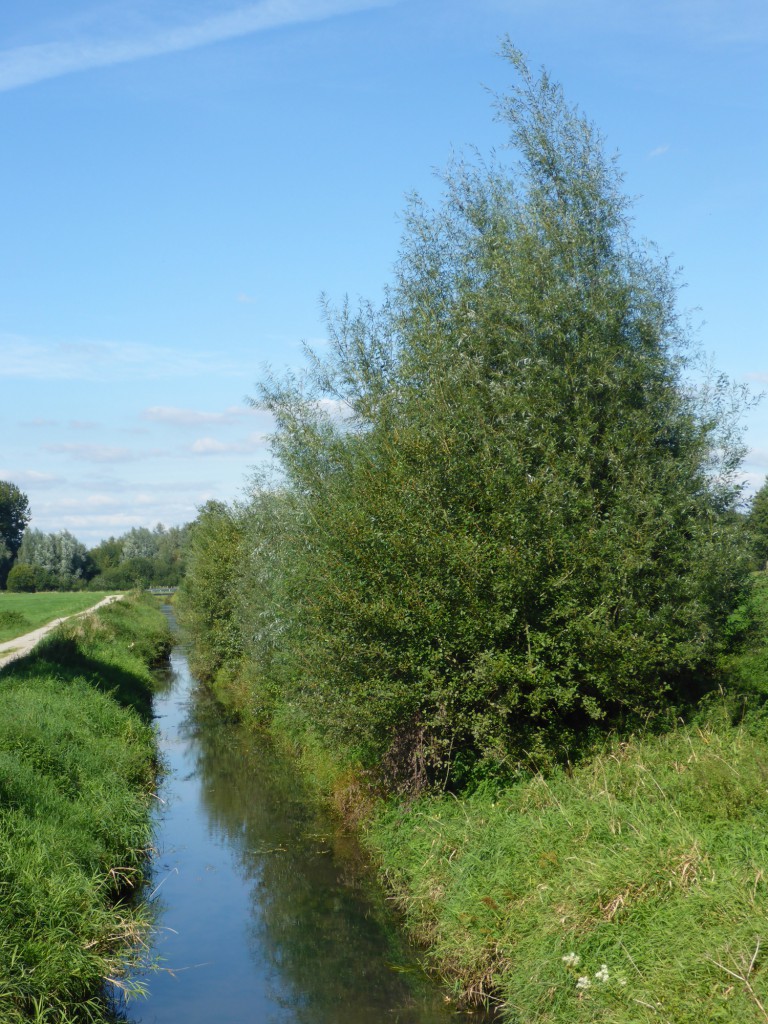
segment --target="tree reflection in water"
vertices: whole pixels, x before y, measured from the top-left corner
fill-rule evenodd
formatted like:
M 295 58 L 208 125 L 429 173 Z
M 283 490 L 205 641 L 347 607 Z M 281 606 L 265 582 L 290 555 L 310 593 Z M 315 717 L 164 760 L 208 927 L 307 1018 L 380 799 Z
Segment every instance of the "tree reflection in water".
M 131 1018 L 144 1024 L 194 1024 L 263 1022 L 267 1024 L 441 1024 L 456 1019 L 441 992 L 425 978 L 415 957 L 390 921 L 363 852 L 306 790 L 289 761 L 268 742 L 187 703 L 192 682 L 182 650 L 174 652 L 175 684 L 157 703 L 163 749 L 172 771 L 163 791 L 168 804 L 159 821 L 156 884 L 162 883 L 158 951 L 171 970 L 148 976 L 149 1000 L 132 1008 Z

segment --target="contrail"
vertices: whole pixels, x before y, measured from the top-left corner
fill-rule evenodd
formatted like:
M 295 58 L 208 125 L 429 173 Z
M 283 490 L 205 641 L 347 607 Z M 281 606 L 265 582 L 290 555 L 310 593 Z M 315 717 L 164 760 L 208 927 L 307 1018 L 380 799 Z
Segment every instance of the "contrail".
M 235 9 L 225 14 L 209 17 L 195 23 L 176 27 L 164 27 L 139 38 L 89 40 L 41 43 L 0 51 L 0 91 L 8 91 L 49 79 L 73 73 L 196 48 L 280 27 L 324 20 L 337 16 L 390 5 L 395 0 L 262 0 L 262 2 Z

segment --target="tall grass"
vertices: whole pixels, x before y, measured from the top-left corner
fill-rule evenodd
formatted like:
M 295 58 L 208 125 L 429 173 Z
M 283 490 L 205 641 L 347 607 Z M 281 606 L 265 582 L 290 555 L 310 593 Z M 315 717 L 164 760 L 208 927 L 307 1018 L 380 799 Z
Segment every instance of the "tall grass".
M 132 601 L 109 607 L 94 617 L 61 627 L 31 654 L 0 672 L 0 1017 L 3 1022 L 102 1022 L 110 1019 L 108 987 L 123 987 L 126 962 L 138 955 L 147 924 L 144 911 L 131 898 L 141 880 L 151 833 L 149 808 L 156 770 L 154 737 L 147 716 L 152 677 L 147 663 L 157 659 L 168 644 L 165 623 L 157 610 Z
M 383 805 L 369 827 L 367 836 L 412 932 L 428 948 L 427 958 L 465 1004 L 484 999 L 497 1003 L 515 1024 L 651 1024 L 700 1024 L 704 1022 L 768 1022 L 768 719 L 762 705 L 768 686 L 766 578 L 760 578 L 753 595 L 731 625 L 741 645 L 723 664 L 724 691 L 709 697 L 696 720 L 663 734 L 616 738 L 594 757 L 569 772 L 539 775 L 504 789 L 482 788 L 464 799 L 435 796 Z
M 615 743 L 570 776 L 538 777 L 499 793 L 480 791 L 463 801 L 445 797 L 392 808 L 371 827 L 369 840 L 385 862 L 388 878 L 417 936 L 430 947 L 429 957 L 465 1001 L 486 995 L 500 1001 L 513 1021 L 555 1024 L 601 1021 L 617 1024 L 659 1021 L 696 1024 L 705 1021 L 768 1021 L 757 1000 L 768 1002 L 768 984 L 761 955 L 748 969 L 759 944 L 768 943 L 768 739 L 764 732 L 715 722 L 651 739 Z

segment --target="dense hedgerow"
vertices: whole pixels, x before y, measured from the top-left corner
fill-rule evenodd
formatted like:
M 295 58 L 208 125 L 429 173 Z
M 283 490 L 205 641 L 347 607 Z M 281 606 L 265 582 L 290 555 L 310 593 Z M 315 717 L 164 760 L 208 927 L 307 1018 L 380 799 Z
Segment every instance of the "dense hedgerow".
M 155 608 L 127 599 L 92 616 L 60 627 L 27 656 L 0 671 L 0 1018 L 9 1023 L 29 1021 L 64 1024 L 112 1020 L 105 989 L 108 980 L 123 986 L 125 965 L 136 953 L 148 926 L 146 911 L 130 899 L 139 887 L 151 839 L 150 800 L 156 773 L 154 733 L 149 722 L 150 667 L 169 649 L 168 624 Z
M 605 156 L 598 133 L 545 75 L 533 77 L 519 54 L 506 47 L 518 83 L 496 106 L 520 162 L 510 168 L 459 165 L 448 171 L 443 205 L 434 211 L 413 200 L 394 283 L 381 309 L 328 311 L 329 355 L 313 359 L 305 381 L 267 379 L 256 400 L 276 417 L 273 445 L 282 473 L 279 487 L 259 489 L 248 506 L 199 521 L 188 581 L 202 602 L 208 575 L 226 580 L 227 597 L 202 631 L 214 661 L 235 649 L 247 658 L 247 684 L 254 710 L 302 718 L 386 782 L 418 789 L 424 785 L 458 786 L 568 759 L 595 732 L 678 709 L 702 692 L 722 645 L 725 622 L 743 585 L 748 567 L 733 476 L 743 453 L 732 414 L 734 393 L 722 379 L 696 390 L 688 383 L 690 338 L 676 304 L 676 283 L 666 264 L 635 242 L 617 164 Z M 228 515 L 236 535 L 218 536 Z

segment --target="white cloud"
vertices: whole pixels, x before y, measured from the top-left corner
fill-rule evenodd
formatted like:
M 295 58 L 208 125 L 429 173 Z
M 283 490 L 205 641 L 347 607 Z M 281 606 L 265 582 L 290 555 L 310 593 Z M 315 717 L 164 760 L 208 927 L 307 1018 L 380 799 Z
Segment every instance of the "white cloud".
M 45 450 L 53 454 L 66 454 L 79 461 L 84 461 L 100 463 L 116 463 L 127 462 L 146 457 L 146 455 L 137 453 L 129 449 L 96 445 L 67 443 L 60 443 L 43 446 Z
M 208 412 L 174 407 L 154 406 L 144 410 L 142 418 L 156 422 L 169 424 L 182 427 L 197 426 L 203 424 L 232 424 L 253 413 L 248 409 L 236 407 L 231 407 L 222 412 Z
M 323 398 L 316 403 L 317 408 L 334 420 L 344 420 L 348 418 L 352 415 L 352 408 L 344 399 L 337 399 Z
M 245 441 L 226 442 L 210 437 L 197 438 L 190 447 L 190 451 L 195 454 L 209 455 L 220 454 L 250 454 L 263 449 L 266 441 L 266 436 L 262 434 L 252 434 Z
M 768 469 L 768 449 L 753 448 L 749 452 L 745 460 L 746 464 L 751 467 L 756 467 Z
M 91 431 L 96 430 L 100 428 L 101 424 L 92 421 L 78 420 L 70 420 L 68 426 L 74 430 Z
M 52 342 L 5 334 L 0 336 L 0 377 L 33 379 L 94 381 L 98 382 L 208 376 L 241 376 L 243 366 L 234 360 L 229 361 L 216 352 L 193 352 L 145 344 L 102 341 Z M 42 421 L 35 421 L 35 425 L 44 425 Z
M 82 38 L 71 41 L 56 41 L 18 47 L 0 52 L 0 91 L 6 91 L 75 72 L 124 63 L 150 57 L 193 49 L 279 27 L 322 20 L 357 11 L 384 6 L 392 0 L 264 0 L 223 13 L 203 18 L 192 24 L 170 26 L 153 25 L 142 34 L 131 38 L 109 39 Z
M 91 509 L 101 509 L 121 507 L 123 503 L 116 497 L 102 493 L 97 493 L 83 496 L 73 497 L 64 497 L 57 500 L 57 507 L 61 509 L 80 509 L 84 507 Z
M 39 488 L 50 488 L 60 486 L 64 481 L 61 477 L 33 470 L 21 470 L 17 471 L 0 468 L 0 479 L 13 481 L 18 487 L 32 486 Z
M 665 144 L 657 147 L 652 150 L 648 153 L 648 158 L 653 159 L 657 158 L 667 153 L 670 149 L 669 144 Z

